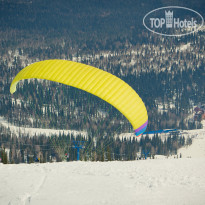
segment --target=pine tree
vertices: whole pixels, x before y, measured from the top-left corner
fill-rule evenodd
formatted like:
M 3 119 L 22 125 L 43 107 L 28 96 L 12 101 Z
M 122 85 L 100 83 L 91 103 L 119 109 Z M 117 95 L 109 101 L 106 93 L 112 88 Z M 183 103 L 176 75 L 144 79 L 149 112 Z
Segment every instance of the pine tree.
M 111 161 L 111 154 L 110 147 L 107 147 L 107 157 L 108 161 Z
M 2 149 L 0 153 L 0 158 L 1 156 L 2 162 L 3 164 L 7 164 L 8 163 L 7 154 L 5 150 L 5 149 L 6 148 Z

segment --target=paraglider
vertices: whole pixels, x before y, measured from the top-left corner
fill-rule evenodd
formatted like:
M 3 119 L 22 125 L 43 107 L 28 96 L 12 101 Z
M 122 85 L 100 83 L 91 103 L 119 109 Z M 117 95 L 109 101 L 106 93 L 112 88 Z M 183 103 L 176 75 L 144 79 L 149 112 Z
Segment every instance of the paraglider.
M 15 93 L 17 83 L 21 80 L 35 78 L 40 79 L 44 79 L 57 82 L 78 88 L 97 96 L 105 101 L 109 103 L 119 110 L 129 121 L 132 125 L 136 136 L 141 135 L 146 129 L 148 122 L 148 117 L 146 108 L 143 102 L 139 96 L 129 85 L 119 78 L 107 72 L 97 68 L 87 65 L 80 63 L 64 60 L 47 60 L 43 61 L 37 62 L 26 67 L 19 72 L 13 80 L 10 89 L 11 94 Z

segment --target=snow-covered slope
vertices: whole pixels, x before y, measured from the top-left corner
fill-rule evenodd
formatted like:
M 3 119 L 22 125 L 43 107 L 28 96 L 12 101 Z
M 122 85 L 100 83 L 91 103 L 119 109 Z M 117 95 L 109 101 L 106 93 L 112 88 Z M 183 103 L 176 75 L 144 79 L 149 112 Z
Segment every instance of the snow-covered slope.
M 0 165 L 1 184 L 0 201 L 2 205 L 54 205 L 58 204 L 63 205 L 123 205 L 150 204 L 155 205 L 164 204 L 169 205 L 178 204 L 203 205 L 205 201 L 205 176 L 204 172 L 205 168 L 205 159 L 195 159 L 181 158 L 183 159 L 146 160 L 126 162 L 78 162 L 43 164 L 36 164 L 4 165 Z
M 113 161 L 115 162 L 70 162 L 39 164 L 0 165 L 1 186 L 0 197 L 0 204 L 5 205 L 54 205 L 58 204 L 65 205 L 69 204 L 74 205 L 134 205 L 138 204 L 143 205 L 147 204 L 157 205 L 161 204 L 171 205 L 175 204 L 196 205 L 205 205 L 205 157 L 204 153 L 205 143 L 204 130 L 188 131 L 189 135 L 194 137 L 192 145 L 185 149 L 181 148 L 182 158 L 174 159 L 163 158 L 123 162 Z M 186 156 L 191 156 L 191 158 L 186 158 Z
M 58 204 L 65 205 L 69 204 L 74 205 L 134 205 L 139 204 L 146 205 L 165 205 L 181 204 L 190 205 L 205 205 L 205 199 L 205 131 L 205 127 L 199 130 L 184 131 L 183 135 L 192 138 L 192 144 L 186 148 L 182 148 L 177 152 L 182 154 L 182 158 L 162 158 L 124 162 L 70 162 L 39 164 L 32 164 L 6 165 L 0 164 L 1 187 L 0 196 L 0 204 L 5 205 L 54 205 Z
M 0 116 L 0 125 L 6 128 L 9 128 L 11 132 L 11 133 L 15 133 L 18 137 L 19 132 L 23 135 L 32 137 L 36 135 L 36 136 L 43 135 L 49 136 L 54 135 L 64 134 L 62 133 L 66 134 L 64 135 L 71 134 L 71 132 L 74 136 L 81 135 L 86 137 L 87 136 L 87 132 L 85 131 L 67 130 L 61 130 L 49 129 L 33 128 L 19 127 L 8 123 L 4 118 Z
M 178 150 L 178 153 L 182 153 L 182 157 L 200 158 L 205 158 L 205 121 L 202 122 L 203 128 L 204 129 L 194 130 L 190 130 L 186 132 L 184 132 L 184 134 L 186 137 L 190 137 L 192 140 L 192 144 L 190 146 L 184 147 Z

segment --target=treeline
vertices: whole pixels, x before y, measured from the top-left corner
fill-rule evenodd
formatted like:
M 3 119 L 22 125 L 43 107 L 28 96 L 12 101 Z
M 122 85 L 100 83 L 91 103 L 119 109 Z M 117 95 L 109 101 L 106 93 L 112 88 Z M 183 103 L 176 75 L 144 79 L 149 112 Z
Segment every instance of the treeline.
M 108 136 L 94 138 L 90 136 L 86 137 L 79 136 L 75 136 L 71 134 L 47 137 L 42 135 L 40 136 L 29 137 L 27 136 L 23 137 L 11 136 L 9 133 L 5 134 L 0 134 L 0 157 L 3 163 L 25 163 L 42 162 L 40 163 L 59 161 L 77 161 L 77 151 L 74 146 L 80 146 L 84 149 L 80 149 L 80 160 L 85 161 L 101 161 L 124 160 L 134 160 L 140 158 L 145 158 L 146 153 L 150 158 L 154 158 L 157 155 L 178 155 L 177 150 L 182 146 L 191 144 L 191 138 L 186 139 L 177 132 L 168 135 L 163 139 L 157 135 L 155 135 L 151 138 L 144 136 L 139 140 L 135 137 L 127 139 L 122 137 L 121 139 Z

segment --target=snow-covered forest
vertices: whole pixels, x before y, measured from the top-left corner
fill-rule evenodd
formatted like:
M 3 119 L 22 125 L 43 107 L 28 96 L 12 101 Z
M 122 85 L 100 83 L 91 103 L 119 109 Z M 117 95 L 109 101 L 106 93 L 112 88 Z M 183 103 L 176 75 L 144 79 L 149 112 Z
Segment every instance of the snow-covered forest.
M 132 205 L 141 204 L 205 204 L 205 179 L 204 175 L 205 163 L 205 33 L 204 26 L 194 33 L 179 37 L 170 37 L 157 35 L 148 31 L 143 25 L 143 17 L 151 10 L 173 4 L 194 9 L 203 15 L 205 12 L 204 1 L 200 0 L 192 2 L 174 0 L 170 1 L 166 0 L 141 1 L 131 0 L 94 1 L 86 0 L 71 1 L 63 0 L 57 1 L 43 0 L 1 0 L 0 5 L 0 173 L 1 179 L 0 204 L 16 205 L 41 204 L 86 204 Z M 148 112 L 148 122 L 147 131 L 174 129 L 173 133 L 145 134 L 137 138 L 129 121 L 116 108 L 99 98 L 79 89 L 51 81 L 32 79 L 22 81 L 18 84 L 16 92 L 11 95 L 9 90 L 12 81 L 19 71 L 30 64 L 47 59 L 64 59 L 91 65 L 115 75 L 131 86 L 142 99 Z
M 61 159 L 68 150 L 67 146 L 72 146 L 73 137 L 78 136 L 78 140 L 84 141 L 89 138 L 94 138 L 98 139 L 96 146 L 104 153 L 108 151 L 120 155 L 124 154 L 124 133 L 133 133 L 131 125 L 121 113 L 105 101 L 83 91 L 64 85 L 43 80 L 26 80 L 20 83 L 15 94 L 11 96 L 9 89 L 12 79 L 22 68 L 37 61 L 48 59 L 67 59 L 92 65 L 116 75 L 127 83 L 137 92 L 144 102 L 149 116 L 148 130 L 170 129 L 174 128 L 180 130 L 202 128 L 200 123 L 204 116 L 205 91 L 204 60 L 204 27 L 195 33 L 187 36 L 168 38 L 151 34 L 140 26 L 139 18 L 143 15 L 141 10 L 137 13 L 132 10 L 125 14 L 131 19 L 129 24 L 136 24 L 131 30 L 116 32 L 119 27 L 118 22 L 127 27 L 125 21 L 121 19 L 111 19 L 111 11 L 119 18 L 125 10 L 132 8 L 134 3 L 136 7 L 150 8 L 149 3 L 142 4 L 132 1 L 128 2 L 125 8 L 119 4 L 117 10 L 107 4 L 99 6 L 100 12 L 94 12 L 92 17 L 87 14 L 84 20 L 74 18 L 82 13 L 82 5 L 77 8 L 74 4 L 65 4 L 69 15 L 75 11 L 74 16 L 70 16 L 70 21 L 65 18 L 59 17 L 58 13 L 63 4 L 52 3 L 48 5 L 47 10 L 49 14 L 51 8 L 57 8 L 53 14 L 58 20 L 58 24 L 54 23 L 42 9 L 36 2 L 27 2 L 16 4 L 14 0 L 10 2 L 1 2 L 2 14 L 1 34 L 0 65 L 1 78 L 0 87 L 0 119 L 2 148 L 9 150 L 8 162 L 22 162 L 25 155 L 32 155 L 36 157 L 42 155 L 48 160 L 52 153 L 41 153 L 43 149 L 35 148 L 43 146 L 48 142 L 57 143 L 55 137 L 61 135 L 62 142 L 60 154 L 56 158 Z M 191 140 L 186 141 L 183 136 L 175 133 L 169 136 L 168 141 L 162 141 L 156 136 L 151 140 L 146 139 L 138 145 L 132 138 L 125 143 L 132 143 L 133 148 L 127 159 L 134 159 L 137 152 L 145 150 L 145 145 L 152 149 L 152 154 L 171 154 L 186 143 L 190 144 Z M 104 27 L 115 24 L 116 29 L 103 30 L 103 28 L 96 25 L 94 32 L 89 32 L 93 21 L 87 20 L 85 25 L 80 24 L 87 18 L 97 19 L 100 23 L 107 19 Z M 95 3 L 85 6 L 83 2 L 84 10 L 88 11 L 99 4 Z M 108 140 L 111 144 L 112 139 L 116 139 L 116 144 L 122 144 L 119 146 L 105 146 Z M 42 137 L 41 141 L 29 140 L 32 142 L 26 142 L 28 135 L 32 138 Z M 35 8 L 42 14 L 43 20 L 38 19 Z M 82 36 L 79 31 L 73 36 L 73 32 L 81 26 Z M 93 153 L 94 144 L 93 140 L 87 140 L 87 144 L 93 141 L 92 149 L 88 151 Z M 201 110 L 200 114 L 195 112 L 196 106 Z M 19 17 L 14 20 L 11 12 Z M 27 143 L 32 145 L 32 149 L 25 146 Z M 63 11 L 60 15 L 65 16 L 67 12 Z M 45 28 L 49 31 L 53 30 L 56 32 L 45 32 Z M 165 148 L 159 149 L 163 142 Z M 33 23 L 33 27 L 30 27 L 29 21 Z M 55 153 L 60 153 L 56 150 L 51 151 Z M 69 27 L 62 27 L 62 23 Z M 156 1 L 156 6 L 161 4 Z M 7 16 L 9 21 L 4 21 Z M 39 28 L 42 23 L 46 24 Z M 75 24 L 70 23 L 75 20 Z M 68 28 L 73 28 L 72 32 Z

